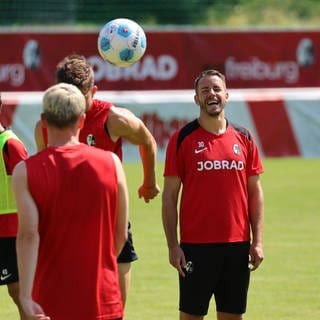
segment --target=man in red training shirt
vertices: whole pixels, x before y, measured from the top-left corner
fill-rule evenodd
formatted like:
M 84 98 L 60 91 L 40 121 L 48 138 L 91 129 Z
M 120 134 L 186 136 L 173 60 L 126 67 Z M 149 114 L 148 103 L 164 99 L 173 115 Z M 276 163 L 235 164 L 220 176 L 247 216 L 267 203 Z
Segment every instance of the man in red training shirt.
M 140 119 L 127 109 L 114 106 L 112 103 L 94 98 L 98 89 L 94 82 L 94 72 L 88 61 L 81 55 L 73 54 L 66 57 L 58 63 L 56 71 L 56 78 L 57 82 L 64 82 L 72 84 L 78 87 L 86 98 L 86 117 L 83 128 L 81 129 L 79 137 L 80 142 L 105 150 L 111 151 L 117 154 L 122 161 L 122 144 L 123 140 L 138 146 L 143 168 L 143 180 L 141 185 L 138 190 L 139 197 L 144 199 L 147 203 L 155 197 L 160 191 L 156 177 L 156 159 L 157 147 L 155 139 L 147 128 Z M 118 258 L 119 278 L 124 306 L 126 302 L 131 278 L 131 263 L 139 258 L 133 244 L 131 225 L 132 224 L 128 223 L 128 238 Z M 46 130 L 41 126 L 41 122 L 38 122 L 35 128 L 35 139 L 38 150 L 44 149 L 47 143 L 46 134 Z
M 225 117 L 225 106 L 229 97 L 224 75 L 215 70 L 206 70 L 201 73 L 195 81 L 195 101 L 201 111 L 199 117 L 174 133 L 168 144 L 165 164 L 162 215 L 164 228 L 168 245 L 170 262 L 179 272 L 180 296 L 180 320 L 202 320 L 207 313 L 211 297 L 215 297 L 217 316 L 217 320 L 240 320 L 246 309 L 247 295 L 250 273 L 249 265 L 253 271 L 259 266 L 263 259 L 262 235 L 263 231 L 263 193 L 259 177 L 263 169 L 256 145 L 249 131 L 243 127 L 230 123 Z M 180 188 L 182 189 L 179 217 L 177 207 Z M 180 227 L 180 239 L 178 239 L 177 230 L 178 220 Z
M 88 320 L 123 319 L 123 306 L 118 278 L 117 257 L 122 248 L 127 236 L 128 210 L 128 192 L 124 172 L 119 158 L 113 153 L 88 146 L 79 142 L 79 132 L 84 123 L 86 103 L 83 95 L 78 88 L 70 84 L 62 83 L 49 88 L 44 94 L 42 120 L 48 131 L 48 147 L 17 165 L 13 173 L 13 188 L 17 203 L 19 224 L 17 242 L 18 265 L 20 274 L 20 299 L 26 314 L 33 319 L 44 319 L 63 320 L 67 319 Z

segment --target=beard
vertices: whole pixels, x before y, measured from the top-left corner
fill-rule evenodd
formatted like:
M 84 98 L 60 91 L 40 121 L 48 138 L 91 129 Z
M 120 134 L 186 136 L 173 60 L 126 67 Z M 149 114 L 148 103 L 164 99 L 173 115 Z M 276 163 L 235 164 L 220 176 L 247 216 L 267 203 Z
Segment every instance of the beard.
M 205 103 L 202 103 L 198 106 L 200 106 L 201 112 L 209 116 L 210 117 L 219 117 L 221 113 L 222 113 L 224 109 L 224 105 L 220 104 L 222 103 L 211 105 L 209 105 Z

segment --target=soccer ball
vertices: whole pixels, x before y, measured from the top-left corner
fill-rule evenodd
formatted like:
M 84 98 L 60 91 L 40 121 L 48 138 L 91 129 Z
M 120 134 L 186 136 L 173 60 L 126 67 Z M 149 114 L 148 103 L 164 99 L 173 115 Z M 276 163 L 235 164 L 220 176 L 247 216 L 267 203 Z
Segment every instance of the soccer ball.
M 119 18 L 108 22 L 100 31 L 98 39 L 98 50 L 102 58 L 106 61 L 118 67 L 128 67 L 141 59 L 145 52 L 147 43 L 145 33 L 141 26 L 132 20 L 123 18 Z

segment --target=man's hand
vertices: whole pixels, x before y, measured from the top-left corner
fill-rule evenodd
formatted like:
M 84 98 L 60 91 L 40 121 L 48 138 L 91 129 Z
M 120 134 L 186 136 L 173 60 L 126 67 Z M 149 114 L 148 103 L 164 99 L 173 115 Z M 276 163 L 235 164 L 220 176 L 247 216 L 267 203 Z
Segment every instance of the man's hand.
M 28 320 L 50 320 L 50 317 L 45 315 L 44 311 L 41 306 L 31 299 L 24 298 L 20 298 L 21 304 L 24 312 Z
M 183 269 L 186 265 L 186 263 L 185 256 L 183 251 L 179 245 L 176 246 L 171 248 L 169 248 L 169 261 L 172 266 L 178 270 L 179 274 L 183 277 L 185 277 L 185 273 L 184 273 Z
M 147 203 L 152 199 L 156 197 L 160 192 L 160 188 L 156 183 L 154 186 L 150 186 L 150 187 L 142 185 L 138 190 L 138 191 L 139 198 L 144 198 L 144 201 Z
M 262 262 L 264 258 L 264 256 L 262 246 L 260 246 L 252 244 L 249 252 L 250 260 L 249 264 L 250 266 L 250 270 L 253 271 L 257 269 Z

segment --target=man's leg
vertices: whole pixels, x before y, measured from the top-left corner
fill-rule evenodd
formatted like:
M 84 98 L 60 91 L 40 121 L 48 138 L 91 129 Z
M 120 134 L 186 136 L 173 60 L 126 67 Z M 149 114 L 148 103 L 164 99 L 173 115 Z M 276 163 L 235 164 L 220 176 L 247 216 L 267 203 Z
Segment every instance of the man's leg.
M 19 298 L 19 284 L 18 282 L 14 282 L 14 283 L 7 284 L 8 292 L 10 296 L 16 305 L 18 309 L 20 315 L 20 319 L 22 320 L 27 319 L 22 309 Z
M 131 280 L 131 264 L 130 262 L 128 263 L 118 263 L 118 269 L 119 281 L 121 292 L 123 304 L 124 308 L 125 306 L 129 289 Z
M 201 316 L 193 315 L 180 311 L 180 320 L 200 320 L 204 319 L 204 316 Z
M 217 312 L 217 320 L 241 320 L 243 319 L 242 314 L 236 314 L 221 312 Z
M 118 258 L 118 268 L 119 282 L 122 296 L 123 306 L 125 307 L 131 280 L 131 262 L 132 262 L 138 259 L 138 257 L 134 249 L 130 221 L 128 224 L 128 238 Z

